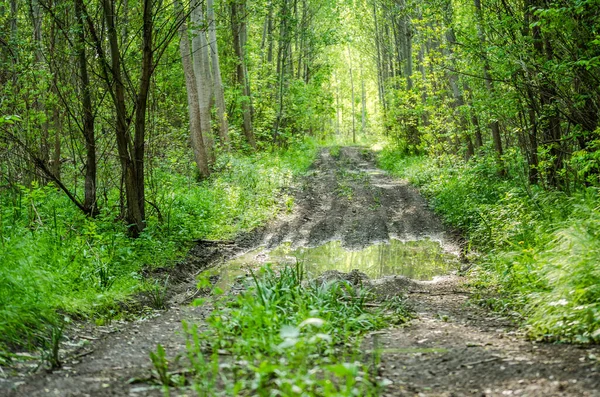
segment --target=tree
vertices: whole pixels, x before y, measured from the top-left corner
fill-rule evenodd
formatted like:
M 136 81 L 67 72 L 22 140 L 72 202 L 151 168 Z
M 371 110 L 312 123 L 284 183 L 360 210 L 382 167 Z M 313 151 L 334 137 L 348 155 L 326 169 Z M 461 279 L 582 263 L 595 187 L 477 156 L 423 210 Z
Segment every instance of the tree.
M 253 115 L 250 85 L 246 61 L 247 24 L 246 19 L 246 0 L 231 0 L 230 6 L 231 12 L 231 28 L 233 40 L 233 45 L 237 58 L 236 62 L 237 76 L 237 81 L 242 91 L 242 96 L 240 99 L 242 108 L 243 120 L 243 129 L 247 142 L 252 148 L 256 148 L 256 141 L 252 124 L 252 113 Z
M 174 3 L 175 9 L 175 18 L 183 21 L 179 27 L 180 43 L 179 47 L 182 61 L 187 93 L 189 122 L 190 126 L 190 139 L 195 159 L 200 175 L 204 178 L 209 176 L 210 172 L 209 164 L 204 141 L 201 120 L 199 98 L 197 88 L 196 77 L 193 68 L 192 55 L 190 49 L 187 24 L 185 21 L 187 18 L 180 0 Z

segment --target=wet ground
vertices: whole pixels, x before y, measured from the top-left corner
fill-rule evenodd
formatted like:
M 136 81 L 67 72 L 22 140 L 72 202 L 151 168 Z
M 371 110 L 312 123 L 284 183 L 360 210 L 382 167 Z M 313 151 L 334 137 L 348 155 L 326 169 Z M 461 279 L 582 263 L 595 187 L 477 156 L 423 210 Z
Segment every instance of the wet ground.
M 250 271 L 254 271 L 267 264 L 275 268 L 287 265 L 290 266 L 301 265 L 308 278 L 314 278 L 327 271 L 334 270 L 346 273 L 357 270 L 365 274 L 372 279 L 377 279 L 385 276 L 400 275 L 416 280 L 429 280 L 436 276 L 445 275 L 459 270 L 461 264 L 456 254 L 451 252 L 445 252 L 440 242 L 427 239 L 411 241 L 401 241 L 393 238 L 388 241 L 376 243 L 362 249 L 352 250 L 343 247 L 339 240 L 331 241 L 315 247 L 301 247 L 293 248 L 292 243 L 286 242 L 273 249 L 261 247 L 239 256 L 206 272 L 212 276 L 218 277 L 217 287 L 226 290 L 235 284 L 237 278 L 246 276 Z
M 82 324 L 69 332 L 63 347 L 69 352 L 60 371 L 25 376 L 8 372 L 0 373 L 0 395 L 19 396 L 130 396 L 163 395 L 158 388 L 148 381 L 151 367 L 148 354 L 160 342 L 172 356 L 184 350 L 181 320 L 200 322 L 211 308 L 190 306 L 185 304 L 203 292 L 195 288 L 194 275 L 230 258 L 230 263 L 212 268 L 212 279 L 227 288 L 236 278 L 265 263 L 301 263 L 314 275 L 333 268 L 345 273 L 358 268 L 370 278 L 369 285 L 384 299 L 390 296 L 404 295 L 417 316 L 408 326 L 381 330 L 369 336 L 364 343 L 365 354 L 380 356 L 379 377 L 390 382 L 383 395 L 392 396 L 457 396 L 461 395 L 600 396 L 599 349 L 534 343 L 526 340 L 511 322 L 468 303 L 469 295 L 456 271 L 463 263 L 458 235 L 448 231 L 428 207 L 424 199 L 405 182 L 390 177 L 375 167 L 372 153 L 360 148 L 342 148 L 338 151 L 322 150 L 309 174 L 297 186 L 294 212 L 280 215 L 269 225 L 232 242 L 199 242 L 172 277 L 179 282 L 170 295 L 168 311 L 155 312 L 138 321 L 97 327 Z

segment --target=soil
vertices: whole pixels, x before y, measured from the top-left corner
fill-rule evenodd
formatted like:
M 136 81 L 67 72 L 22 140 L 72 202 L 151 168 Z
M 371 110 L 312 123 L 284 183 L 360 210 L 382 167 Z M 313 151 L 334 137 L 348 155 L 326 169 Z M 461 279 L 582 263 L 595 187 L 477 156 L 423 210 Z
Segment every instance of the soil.
M 261 246 L 273 248 L 284 242 L 291 242 L 293 246 L 316 246 L 338 238 L 348 249 L 358 249 L 392 238 L 411 240 L 427 238 L 439 241 L 447 252 L 462 255 L 460 234 L 448 230 L 428 207 L 426 201 L 407 182 L 393 178 L 376 168 L 372 153 L 362 148 L 346 147 L 338 151 L 323 149 L 308 174 L 296 188 L 294 212 L 280 215 L 268 225 L 229 242 L 200 241 L 191 251 L 189 257 L 174 270 L 164 269 L 152 272 L 153 276 L 164 277 L 168 274 L 172 285 L 167 296 L 167 311 L 150 311 L 133 322 L 116 322 L 100 327 L 80 323 L 68 331 L 63 346 L 63 367 L 51 373 L 39 370 L 32 374 L 24 373 L 33 365 L 0 371 L 0 396 L 133 396 L 162 395 L 161 389 L 152 382 L 150 354 L 160 342 L 172 358 L 185 350 L 185 339 L 181 325 L 182 321 L 201 323 L 210 310 L 208 306 L 192 307 L 189 302 L 204 292 L 196 289 L 194 276 L 203 270 L 234 256 Z M 364 342 L 365 353 L 378 361 L 379 376 L 390 384 L 382 394 L 388 396 L 459 396 L 463 395 L 494 396 L 518 395 L 529 396 L 600 396 L 600 348 L 538 343 L 528 340 L 510 320 L 471 304 L 464 277 L 452 274 L 429 281 L 416 281 L 397 276 L 367 281 L 382 299 L 403 294 L 416 316 L 407 326 L 386 329 L 370 334 Z M 173 389 L 171 395 L 182 394 Z

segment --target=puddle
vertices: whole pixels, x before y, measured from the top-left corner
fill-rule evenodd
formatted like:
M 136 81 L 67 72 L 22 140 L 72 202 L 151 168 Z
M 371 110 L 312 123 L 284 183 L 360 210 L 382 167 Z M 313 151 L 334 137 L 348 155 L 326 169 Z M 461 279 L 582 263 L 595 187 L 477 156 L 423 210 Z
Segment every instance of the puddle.
M 222 289 L 229 289 L 237 277 L 247 275 L 250 269 L 255 271 L 264 264 L 280 265 L 302 263 L 309 277 L 315 277 L 328 270 L 337 270 L 346 273 L 356 269 L 366 274 L 369 278 L 374 279 L 392 275 L 401 275 L 416 280 L 429 280 L 436 276 L 443 275 L 458 268 L 458 260 L 456 256 L 445 251 L 439 242 L 430 240 L 402 241 L 393 239 L 389 242 L 372 245 L 362 250 L 352 251 L 343 248 L 340 241 L 333 241 L 317 247 L 292 249 L 290 243 L 283 244 L 271 251 L 267 251 L 263 248 L 251 251 L 209 271 L 209 275 L 220 275 L 217 286 Z

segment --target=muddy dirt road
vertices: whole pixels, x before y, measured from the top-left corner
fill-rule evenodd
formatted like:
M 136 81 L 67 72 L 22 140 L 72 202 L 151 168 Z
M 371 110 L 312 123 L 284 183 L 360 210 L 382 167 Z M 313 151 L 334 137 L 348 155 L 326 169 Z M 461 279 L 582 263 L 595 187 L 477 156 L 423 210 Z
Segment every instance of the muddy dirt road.
M 206 307 L 190 308 L 187 304 L 197 293 L 192 276 L 204 268 L 259 246 L 273 249 L 288 241 L 293 247 L 316 246 L 338 239 L 343 247 L 356 250 L 390 239 L 412 240 L 427 239 L 438 241 L 445 252 L 460 255 L 459 237 L 447 231 L 419 194 L 405 182 L 391 178 L 376 168 L 372 153 L 360 148 L 342 148 L 338 151 L 324 149 L 295 192 L 295 208 L 292 213 L 281 215 L 268 226 L 238 239 L 232 244 L 199 243 L 173 278 L 179 282 L 173 289 L 169 303 L 170 309 L 131 323 L 115 323 L 102 327 L 84 327 L 70 332 L 64 346 L 71 351 L 62 369 L 51 374 L 39 374 L 0 379 L 0 395 L 17 396 L 128 396 L 162 395 L 155 385 L 142 381 L 150 375 L 149 352 L 161 343 L 172 356 L 184 350 L 184 338 L 181 333 L 181 320 L 201 321 L 208 311 Z M 391 381 L 384 394 L 391 396 L 457 396 L 462 395 L 517 396 L 600 396 L 600 349 L 533 343 L 526 340 L 509 321 L 468 303 L 469 292 L 462 287 L 464 280 L 453 274 L 430 281 L 415 282 L 398 277 L 387 277 L 380 282 L 391 293 L 404 293 L 417 316 L 408 326 L 379 331 L 367 337 L 364 347 L 366 354 L 375 349 L 381 352 L 380 377 Z

